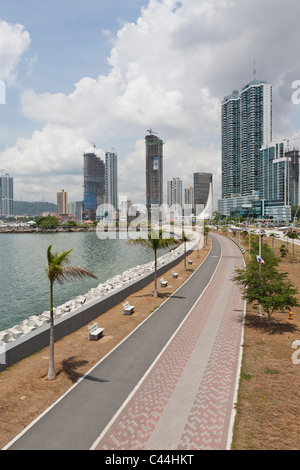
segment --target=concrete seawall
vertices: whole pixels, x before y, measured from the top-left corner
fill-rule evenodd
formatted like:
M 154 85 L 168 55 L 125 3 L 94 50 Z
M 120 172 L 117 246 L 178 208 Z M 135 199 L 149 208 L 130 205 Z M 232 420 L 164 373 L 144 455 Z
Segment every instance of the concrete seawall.
M 54 333 L 56 341 L 80 328 L 93 320 L 128 297 L 130 295 L 138 291 L 154 280 L 154 271 L 141 276 L 137 279 L 112 292 L 107 294 L 99 299 L 90 302 L 74 310 L 60 318 L 55 319 Z M 49 322 L 19 338 L 13 341 L 3 345 L 0 349 L 0 372 L 8 367 L 48 346 L 49 344 Z M 169 262 L 159 267 L 157 271 L 158 277 L 174 267 L 184 259 L 185 254 L 183 253 Z M 190 248 L 185 255 L 187 256 L 193 251 Z

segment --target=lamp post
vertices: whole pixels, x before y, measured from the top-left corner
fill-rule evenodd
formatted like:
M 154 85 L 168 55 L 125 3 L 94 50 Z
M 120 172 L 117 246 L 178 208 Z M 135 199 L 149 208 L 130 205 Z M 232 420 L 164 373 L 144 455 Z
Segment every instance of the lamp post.
M 261 260 L 261 223 L 259 223 L 259 257 Z M 261 309 L 261 304 L 259 304 L 259 312 L 258 316 L 263 316 Z M 261 263 L 259 263 L 259 277 L 261 277 Z

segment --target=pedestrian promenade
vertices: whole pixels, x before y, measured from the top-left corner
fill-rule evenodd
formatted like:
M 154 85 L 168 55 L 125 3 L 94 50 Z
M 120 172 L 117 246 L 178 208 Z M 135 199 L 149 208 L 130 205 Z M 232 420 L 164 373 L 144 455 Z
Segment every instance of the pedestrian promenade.
M 230 281 L 234 268 L 243 266 L 243 258 L 237 246 L 225 237 L 211 235 L 212 247 L 208 257 L 186 283 L 123 342 L 96 366 L 60 400 L 8 445 L 6 449 L 57 450 L 152 450 L 222 450 L 230 447 L 235 397 L 239 375 L 243 329 L 244 305 L 239 288 Z
M 236 246 L 226 239 L 218 236 L 222 249 L 220 263 L 209 285 L 191 310 L 188 316 L 177 331 L 122 409 L 95 443 L 92 449 L 171 450 L 221 450 L 230 448 L 234 401 L 239 371 L 244 311 L 244 304 L 238 288 L 229 280 L 234 269 L 242 266 L 242 258 Z

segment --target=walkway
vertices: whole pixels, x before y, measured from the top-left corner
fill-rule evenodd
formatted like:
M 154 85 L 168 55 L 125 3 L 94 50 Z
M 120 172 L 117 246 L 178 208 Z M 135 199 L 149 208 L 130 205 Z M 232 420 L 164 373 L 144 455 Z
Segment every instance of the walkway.
M 212 249 L 206 260 L 187 282 L 122 343 L 40 418 L 6 448 L 13 449 L 78 449 L 135 450 L 148 449 L 175 450 L 226 449 L 230 446 L 233 410 L 238 377 L 243 327 L 244 305 L 239 289 L 230 280 L 233 270 L 243 265 L 243 259 L 239 250 L 230 240 L 212 234 Z

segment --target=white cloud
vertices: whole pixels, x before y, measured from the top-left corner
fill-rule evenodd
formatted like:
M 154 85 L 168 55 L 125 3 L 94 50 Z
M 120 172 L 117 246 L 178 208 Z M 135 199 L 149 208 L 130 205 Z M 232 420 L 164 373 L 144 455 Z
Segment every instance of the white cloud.
M 178 176 L 182 177 L 186 186 L 192 183 L 193 171 L 213 172 L 215 195 L 220 196 L 220 108 L 222 99 L 234 89 L 239 89 L 252 79 L 252 61 L 257 60 L 257 78 L 271 82 L 274 87 L 274 130 L 279 134 L 295 132 L 289 116 L 295 109 L 291 102 L 291 82 L 300 78 L 300 68 L 298 58 L 299 31 L 297 20 L 300 7 L 297 0 L 290 0 L 290 7 L 294 9 L 292 16 L 280 0 L 192 0 L 151 0 L 136 22 L 123 25 L 113 42 L 109 58 L 110 70 L 107 75 L 101 75 L 96 79 L 84 77 L 74 85 L 74 91 L 68 95 L 64 94 L 37 93 L 33 90 L 26 90 L 20 99 L 23 115 L 43 126 L 29 140 L 19 139 L 14 147 L 0 153 L 0 162 L 9 161 L 9 172 L 17 178 L 17 184 L 31 181 L 36 182 L 47 174 L 48 191 L 54 201 L 60 186 L 74 195 L 73 199 L 82 199 L 82 155 L 91 141 L 96 141 L 100 154 L 114 146 L 119 157 L 120 192 L 143 204 L 145 191 L 145 151 L 143 138 L 149 128 L 153 128 L 165 142 L 164 173 L 165 180 Z M 24 185 L 23 198 L 27 189 Z
M 0 74 L 0 79 L 6 82 L 7 85 L 11 85 L 15 82 L 17 75 L 16 69 L 22 55 L 29 46 L 31 41 L 29 34 L 22 25 L 18 24 L 12 25 L 0 19 L 0 61 L 1 65 Z

